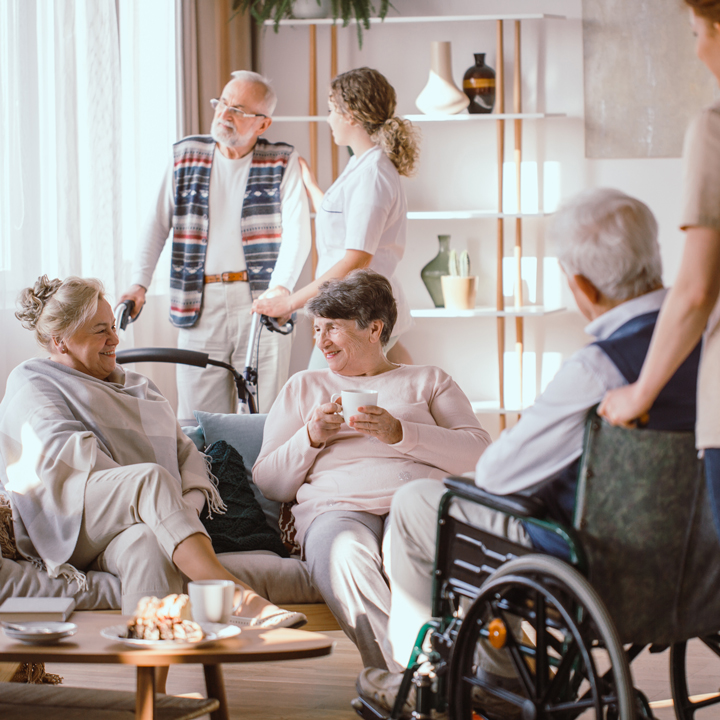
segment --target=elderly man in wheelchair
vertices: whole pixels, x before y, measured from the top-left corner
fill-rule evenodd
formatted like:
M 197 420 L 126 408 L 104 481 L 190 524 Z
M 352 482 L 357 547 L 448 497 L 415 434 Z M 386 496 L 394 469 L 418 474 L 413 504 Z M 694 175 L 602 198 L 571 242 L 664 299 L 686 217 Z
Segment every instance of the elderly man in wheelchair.
M 689 699 L 685 679 L 685 640 L 699 636 L 720 656 L 720 547 L 706 499 L 703 473 L 694 448 L 695 396 L 699 348 L 692 353 L 658 398 L 640 432 L 607 426 L 593 412 L 607 390 L 637 379 L 664 296 L 656 221 L 645 204 L 620 192 L 606 189 L 584 192 L 557 211 L 552 228 L 560 262 L 581 312 L 591 321 L 585 331 L 597 339 L 569 359 L 534 405 L 479 458 L 474 481 L 464 478 L 413 481 L 396 492 L 391 509 L 390 552 L 391 614 L 387 641 L 402 673 L 367 667 L 358 677 L 355 710 L 366 719 L 411 717 L 421 720 L 445 716 L 474 720 L 595 717 L 628 719 L 653 716 L 644 695 L 633 687 L 628 663 L 648 644 L 656 653 L 672 644 L 673 690 L 677 717 L 690 720 L 698 708 L 718 702 L 720 695 L 696 703 Z

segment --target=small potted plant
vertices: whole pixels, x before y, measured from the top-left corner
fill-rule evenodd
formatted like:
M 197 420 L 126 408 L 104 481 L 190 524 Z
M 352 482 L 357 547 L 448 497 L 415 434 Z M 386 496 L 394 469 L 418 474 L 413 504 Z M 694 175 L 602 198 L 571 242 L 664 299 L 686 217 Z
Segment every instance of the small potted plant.
M 332 17 L 337 20 L 341 20 L 343 27 L 347 26 L 354 18 L 357 22 L 359 47 L 362 47 L 362 29 L 370 30 L 370 18 L 375 15 L 384 20 L 390 6 L 390 0 L 377 0 L 377 12 L 373 0 L 330 0 L 332 8 Z M 275 32 L 277 33 L 281 19 L 299 17 L 293 13 L 296 0 L 233 0 L 232 6 L 234 11 L 249 12 L 259 25 L 263 25 L 266 20 L 273 19 Z M 318 6 L 322 6 L 325 0 L 313 0 Z
M 446 310 L 466 310 L 473 309 L 475 305 L 478 277 L 470 275 L 470 262 L 468 252 L 463 250 L 459 257 L 457 253 L 454 249 L 450 251 L 449 264 L 449 274 L 441 277 L 443 296 Z

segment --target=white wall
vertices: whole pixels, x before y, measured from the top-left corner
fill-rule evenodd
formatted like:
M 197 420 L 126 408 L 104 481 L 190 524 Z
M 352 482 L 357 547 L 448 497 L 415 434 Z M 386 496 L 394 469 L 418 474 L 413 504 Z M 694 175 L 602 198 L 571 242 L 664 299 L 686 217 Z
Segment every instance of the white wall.
M 522 45 L 523 110 L 567 114 L 566 118 L 524 121 L 523 161 L 560 164 L 560 198 L 565 198 L 586 187 L 615 186 L 644 200 L 658 216 L 666 281 L 671 283 L 677 271 L 682 237 L 676 226 L 679 214 L 680 159 L 587 160 L 584 156 L 583 107 L 583 50 L 580 0 L 393 0 L 399 15 L 445 15 L 541 12 L 567 15 L 567 20 L 524 21 Z M 359 51 L 353 27 L 338 30 L 339 72 L 363 65 L 375 67 L 386 75 L 397 91 L 399 114 L 418 113 L 413 102 L 427 81 L 430 41 L 451 40 L 455 83 L 461 85 L 463 72 L 473 63 L 473 52 L 486 52 L 486 63 L 496 68 L 495 23 L 373 24 Z M 495 122 L 475 123 L 425 123 L 420 126 L 423 134 L 420 170 L 416 178 L 404 181 L 410 210 L 494 208 L 497 199 Z M 419 319 L 403 340 L 417 363 L 437 364 L 450 372 L 472 399 L 497 400 L 496 320 L 492 319 L 447 320 Z M 481 283 L 478 305 L 494 304 L 495 283 L 496 221 L 409 221 L 407 251 L 398 271 L 412 307 L 433 307 L 419 275 L 422 267 L 437 252 L 437 234 L 451 234 L 451 247 L 468 250 Z M 272 79 L 279 93 L 278 115 L 304 115 L 308 113 L 308 28 L 300 26 L 264 30 L 260 70 Z M 551 279 L 537 277 L 539 296 L 561 292 L 567 313 L 525 321 L 526 352 L 545 353 L 546 371 L 586 342 L 584 324 L 567 289 L 554 287 Z M 547 219 L 529 219 L 524 222 L 523 243 L 526 256 L 553 256 L 543 237 Z M 319 113 L 324 113 L 329 76 L 329 27 L 318 27 Z M 310 150 L 306 124 L 275 123 L 268 137 L 293 142 L 306 157 Z M 512 111 L 513 23 L 505 23 L 506 111 Z M 328 127 L 320 124 L 320 183 L 325 188 L 331 183 Z M 297 337 L 294 368 L 302 369 L 310 348 L 309 329 Z M 505 255 L 511 257 L 514 240 L 514 220 L 505 223 Z M 506 124 L 506 162 L 512 160 L 513 140 L 512 122 Z M 551 204 L 555 189 L 539 187 L 540 200 Z M 514 323 L 507 322 L 507 349 L 514 347 Z M 492 432 L 497 432 L 496 416 L 481 417 Z M 541 385 L 543 368 L 538 366 L 535 380 Z M 340 149 L 341 168 L 347 160 L 346 150 Z
M 584 158 L 583 114 L 583 56 L 580 0 L 393 0 L 400 15 L 446 15 L 503 12 L 540 12 L 565 14 L 570 19 L 523 22 L 523 110 L 567 113 L 566 118 L 524 122 L 523 149 L 526 161 L 560 163 L 561 171 L 560 195 L 565 198 L 586 187 L 615 186 L 647 202 L 658 217 L 666 281 L 673 282 L 680 257 L 682 236 L 678 229 L 680 184 L 680 160 L 588 160 Z M 398 92 L 398 113 L 417 113 L 413 102 L 427 80 L 431 40 L 452 41 L 454 78 L 458 85 L 475 52 L 487 52 L 486 62 L 495 68 L 495 23 L 439 23 L 422 25 L 375 25 L 364 36 L 363 50 L 358 49 L 354 28 L 339 29 L 339 71 L 367 64 L 385 73 Z M 404 182 L 410 210 L 493 208 L 497 192 L 495 122 L 422 125 L 422 154 L 418 177 Z M 437 364 L 450 372 L 473 399 L 497 399 L 497 361 L 495 320 L 452 320 L 421 319 L 404 339 L 416 362 Z M 410 221 L 407 251 L 398 272 L 413 307 L 431 307 L 431 301 L 421 281 L 420 268 L 437 253 L 437 234 L 450 233 L 453 248 L 469 250 L 473 265 L 481 280 L 479 305 L 494 302 L 495 220 L 473 221 Z M 265 31 L 261 55 L 262 71 L 272 78 L 280 96 L 277 114 L 307 114 L 308 69 L 308 29 L 283 27 L 277 35 L 270 28 Z M 562 291 L 568 312 L 525 323 L 526 351 L 559 354 L 564 358 L 586 342 L 584 323 L 567 291 Z M 0 364 L 2 386 L 11 367 L 37 352 L 29 333 L 22 331 L 6 306 L 0 320 L 6 339 Z M 545 219 L 529 219 L 524 224 L 524 248 L 527 255 L 553 255 L 544 238 Z M 323 112 L 329 78 L 329 28 L 319 27 L 319 112 Z M 306 124 L 275 124 L 268 138 L 290 141 L 307 157 L 309 144 Z M 157 307 L 153 326 L 164 328 L 162 337 L 142 337 L 150 327 L 148 316 L 137 327 L 136 344 L 172 344 L 172 329 L 165 320 L 166 308 Z M 301 324 L 296 337 L 293 370 L 304 368 L 311 346 L 309 324 Z M 320 184 L 330 185 L 330 138 L 327 126 L 320 124 Z M 146 366 L 167 395 L 174 397 L 173 370 L 164 366 Z M 512 100 L 512 23 L 507 23 L 505 38 L 508 104 Z M 512 254 L 514 221 L 506 221 L 505 255 Z M 506 159 L 512 160 L 512 123 L 506 129 Z M 483 415 L 482 422 L 496 434 L 497 417 Z M 507 322 L 508 350 L 514 346 L 514 323 Z M 559 358 L 545 354 L 547 368 Z M 346 150 L 340 149 L 341 163 L 347 162 Z M 556 291 L 547 280 L 545 291 Z M 541 295 L 544 279 L 538 278 Z

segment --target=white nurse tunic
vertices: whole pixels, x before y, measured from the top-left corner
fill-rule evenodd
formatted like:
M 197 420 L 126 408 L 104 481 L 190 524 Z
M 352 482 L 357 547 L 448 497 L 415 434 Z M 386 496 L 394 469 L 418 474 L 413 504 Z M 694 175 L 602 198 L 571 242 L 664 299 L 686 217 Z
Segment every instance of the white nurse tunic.
M 396 267 L 403 255 L 406 241 L 407 214 L 406 199 L 397 170 L 378 145 L 359 156 L 353 156 L 339 177 L 326 193 L 316 218 L 316 239 L 318 255 L 317 276 L 321 276 L 344 257 L 346 250 L 358 250 L 373 255 L 369 267 L 391 280 L 399 317 L 391 335 L 397 336 L 407 331 L 412 323 L 408 303 L 395 274 Z

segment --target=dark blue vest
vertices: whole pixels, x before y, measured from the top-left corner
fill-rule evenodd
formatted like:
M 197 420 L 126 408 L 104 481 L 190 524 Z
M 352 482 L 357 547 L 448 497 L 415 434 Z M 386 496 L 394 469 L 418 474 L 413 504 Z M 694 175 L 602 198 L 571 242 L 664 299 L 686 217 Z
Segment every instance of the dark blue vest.
M 673 376 L 661 392 L 650 410 L 647 429 L 674 431 L 694 431 L 696 416 L 696 386 L 701 347 L 700 342 Z M 605 340 L 598 341 L 594 344 L 604 351 L 629 384 L 637 380 L 648 350 L 658 315 L 658 310 L 635 317 L 620 327 Z M 579 458 L 546 482 L 533 495 L 543 500 L 548 509 L 548 517 L 570 527 L 572 520 L 580 462 Z M 567 548 L 557 535 L 526 523 L 526 529 L 535 547 L 547 553 L 567 558 Z

